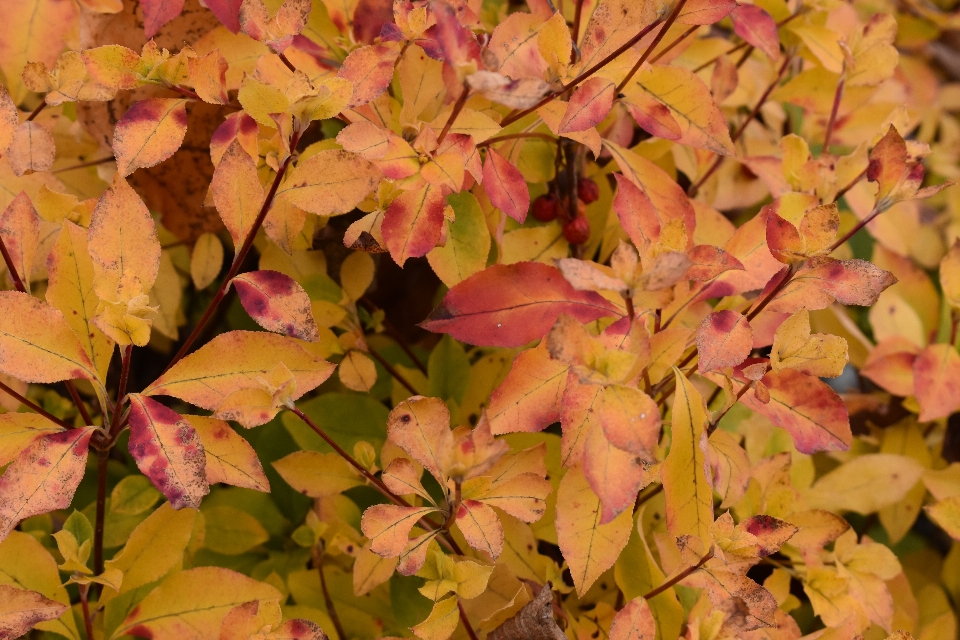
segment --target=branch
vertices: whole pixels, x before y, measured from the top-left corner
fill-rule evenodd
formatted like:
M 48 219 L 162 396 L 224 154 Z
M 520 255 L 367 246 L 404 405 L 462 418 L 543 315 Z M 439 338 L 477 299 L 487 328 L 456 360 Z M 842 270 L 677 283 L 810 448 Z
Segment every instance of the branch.
M 290 71 L 295 73 L 297 70 L 295 66 L 292 63 L 285 55 L 283 52 L 278 52 L 277 56 L 278 55 L 280 59 L 284 64 Z
M 105 449 L 97 449 L 97 486 L 96 509 L 94 540 L 94 571 L 96 575 L 102 574 L 104 568 L 103 549 L 103 543 L 105 524 L 105 508 L 109 451 Z
M 714 553 L 712 547 L 700 560 L 697 564 L 689 567 L 670 579 L 666 581 L 658 587 L 643 595 L 644 599 L 649 600 L 672 587 L 702 567 L 708 561 L 713 557 Z
M 478 640 L 478 636 L 472 627 L 469 621 L 466 613 L 458 597 L 457 606 L 458 606 L 460 619 L 470 639 L 471 640 Z
M 323 595 L 328 614 L 340 640 L 346 640 L 347 636 L 345 633 L 342 625 L 329 592 L 324 573 L 322 561 L 324 553 L 323 545 L 323 541 L 320 542 L 321 547 L 316 553 L 316 562 L 320 580 Z
M 669 44 L 664 47 L 665 48 L 650 60 L 651 64 L 655 63 L 659 60 L 681 42 L 694 33 L 699 29 L 701 25 L 693 25 L 686 30 L 685 32 L 675 39 Z
M 26 119 L 27 122 L 32 121 L 42 112 L 47 105 L 44 98 L 36 108 L 30 113 Z
M 514 139 L 529 138 L 538 138 L 552 143 L 555 139 L 554 137 L 544 133 L 526 132 L 519 132 L 521 133 L 507 134 L 490 138 L 476 145 L 478 148 L 487 147 L 500 142 Z
M 37 413 L 44 416 L 51 421 L 68 430 L 73 428 L 73 426 L 50 413 L 41 407 L 17 392 L 7 385 L 0 381 L 0 389 Z
M 841 78 L 837 86 L 830 116 L 826 130 L 825 135 L 822 153 L 829 153 L 829 149 L 833 132 L 837 118 L 840 104 L 843 95 L 845 80 Z
M 50 173 L 56 174 L 89 167 L 107 163 L 115 160 L 115 156 L 109 156 L 101 159 L 85 162 L 54 170 Z
M 420 395 L 420 392 L 403 376 L 380 354 L 368 345 L 367 347 L 368 353 L 376 359 L 387 371 L 398 382 L 414 395 Z
M 463 108 L 469 96 L 469 87 L 464 85 L 461 93 L 453 107 L 451 112 L 440 133 L 437 139 L 438 146 L 444 139 L 450 130 L 454 122 Z
M 679 0 L 660 30 L 653 40 L 623 80 L 616 87 L 615 94 L 620 94 L 623 89 L 636 73 L 657 46 L 676 20 L 685 4 L 687 0 Z

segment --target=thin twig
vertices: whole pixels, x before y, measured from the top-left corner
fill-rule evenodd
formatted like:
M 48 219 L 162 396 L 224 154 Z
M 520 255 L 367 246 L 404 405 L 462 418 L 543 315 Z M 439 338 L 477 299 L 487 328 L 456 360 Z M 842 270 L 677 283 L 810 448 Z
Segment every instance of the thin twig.
M 348 640 L 336 610 L 328 588 L 323 569 L 323 559 L 324 553 L 323 542 L 321 541 L 320 546 L 315 555 L 317 568 L 320 580 L 322 592 L 329 617 L 337 633 L 339 640 Z
M 121 410 L 125 400 L 130 370 L 130 364 L 133 345 L 127 345 L 121 349 L 121 374 L 119 383 L 116 403 L 111 418 L 109 433 L 110 440 L 113 440 L 119 431 Z
M 44 98 L 40 103 L 28 116 L 26 119 L 27 122 L 32 121 L 42 112 L 47 105 Z
M 822 153 L 829 153 L 830 145 L 834 128 L 837 120 L 838 112 L 844 89 L 844 80 L 842 77 L 837 85 L 830 115 L 824 138 Z
M 109 156 L 101 159 L 85 162 L 54 170 L 50 173 L 56 174 L 103 164 L 116 160 L 114 156 Z
M 476 145 L 478 148 L 490 146 L 500 142 L 514 139 L 529 138 L 536 138 L 543 139 L 552 143 L 555 139 L 554 137 L 544 133 L 528 132 L 519 132 L 521 133 L 507 134 L 490 138 Z
M 844 187 L 836 193 L 834 200 L 836 202 L 859 182 L 866 174 L 867 169 L 866 168 L 852 180 Z
M 678 17 L 687 0 L 679 0 L 660 30 L 635 64 L 621 82 L 616 87 L 615 94 L 619 94 L 627 84 L 638 71 L 672 26 Z
M 219 304 L 223 300 L 230 283 L 239 270 L 246 256 L 253 245 L 254 239 L 271 207 L 280 184 L 294 156 L 289 154 L 281 165 L 257 216 L 241 247 L 235 256 L 230 268 L 213 299 L 179 350 L 165 368 L 161 374 L 165 373 L 182 358 L 186 355 Z M 299 138 L 295 133 L 290 145 L 291 150 L 296 148 Z
M 73 428 L 73 426 L 50 413 L 41 407 L 17 392 L 7 385 L 0 381 L 0 389 L 23 404 L 39 414 L 45 417 L 51 421 L 68 430 Z
M 713 557 L 714 553 L 712 547 L 700 560 L 697 564 L 689 567 L 685 569 L 675 576 L 666 581 L 658 587 L 643 595 L 644 600 L 648 600 L 656 596 L 672 587 L 702 567 L 708 561 Z
M 87 640 L 93 640 L 94 636 L 93 634 L 92 623 L 89 609 L 88 596 L 90 585 L 88 584 L 80 584 L 79 588 L 82 610 L 82 616 L 84 620 L 84 624 Z
M 697 73 L 707 67 L 717 62 L 721 58 L 737 51 L 745 47 L 750 46 L 748 42 L 744 41 L 723 53 L 720 54 L 703 63 L 697 67 L 693 69 L 693 73 Z M 783 26 L 802 14 L 802 12 L 798 12 L 791 15 L 777 23 L 776 26 L 779 27 Z
M 12 258 L 9 253 L 1 236 L 0 238 L 0 253 L 6 265 L 8 273 L 10 276 L 17 290 L 23 293 L 27 293 L 26 288 L 17 271 L 13 262 Z
M 87 410 L 85 405 L 78 393 L 76 387 L 71 383 L 65 385 L 84 422 L 85 426 L 93 426 L 93 421 L 91 416 Z
M 833 243 L 827 252 L 828 254 L 833 252 L 856 234 L 857 232 L 868 224 L 880 214 L 883 211 L 875 207 L 870 214 L 860 221 L 851 229 Z
M 750 380 L 745 384 L 743 385 L 737 394 L 735 400 L 727 407 L 712 421 L 707 430 L 707 437 L 709 438 L 716 429 L 721 421 L 729 411 L 742 397 L 750 389 L 754 383 L 754 380 Z
M 368 345 L 367 347 L 368 353 L 382 365 L 392 377 L 414 395 L 418 395 L 421 393 L 414 386 L 391 365 L 386 360 L 381 354 Z
M 278 52 L 277 56 L 278 55 L 280 59 L 289 70 L 295 73 L 297 70 L 295 66 L 292 63 L 285 55 L 283 52 Z
M 471 640 L 478 640 L 478 636 L 472 627 L 460 600 L 458 599 L 457 603 L 460 619 L 470 639 Z
M 694 25 L 690 27 L 682 34 L 667 45 L 657 55 L 650 59 L 651 64 L 655 63 L 680 43 L 699 29 L 701 25 Z
M 97 486 L 96 509 L 94 540 L 94 571 L 96 575 L 102 574 L 104 566 L 103 549 L 103 544 L 105 524 L 105 512 L 107 477 L 109 454 L 108 450 L 97 449 Z
M 582 12 L 584 0 L 576 0 L 574 20 L 571 29 L 571 34 L 573 46 L 576 47 L 579 39 L 579 32 L 582 16 Z
M 454 105 L 437 139 L 438 146 L 444 139 L 450 130 L 459 114 L 462 110 L 469 96 L 470 91 L 468 86 L 464 85 L 460 95 Z

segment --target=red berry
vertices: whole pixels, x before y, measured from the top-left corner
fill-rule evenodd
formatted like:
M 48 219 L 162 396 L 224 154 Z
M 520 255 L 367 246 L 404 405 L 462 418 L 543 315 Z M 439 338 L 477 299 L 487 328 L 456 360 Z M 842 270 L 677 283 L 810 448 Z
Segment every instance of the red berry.
M 579 178 L 577 185 L 577 190 L 578 196 L 584 203 L 589 204 L 599 199 L 600 193 L 598 185 L 594 180 L 587 178 Z
M 553 220 L 557 217 L 558 209 L 558 202 L 556 197 L 552 194 L 545 194 L 536 198 L 533 203 L 531 212 L 534 218 L 542 222 L 549 222 Z
M 563 230 L 563 234 L 569 243 L 579 245 L 588 241 L 590 234 L 590 225 L 586 218 L 582 216 L 578 216 L 564 225 Z

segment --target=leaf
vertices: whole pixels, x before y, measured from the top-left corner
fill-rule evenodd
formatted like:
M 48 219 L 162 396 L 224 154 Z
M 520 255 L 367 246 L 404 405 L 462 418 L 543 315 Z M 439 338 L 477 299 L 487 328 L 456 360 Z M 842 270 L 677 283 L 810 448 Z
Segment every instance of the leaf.
M 530 204 L 529 192 L 525 179 L 516 167 L 491 148 L 487 150 L 487 155 L 483 167 L 483 180 L 485 192 L 494 206 L 521 224 L 525 221 Z
M 198 567 L 172 574 L 157 587 L 136 607 L 129 614 L 114 632 L 111 638 L 118 638 L 124 635 L 148 636 L 158 640 L 203 640 L 218 637 L 221 622 L 227 613 L 237 605 L 254 600 L 264 604 L 278 601 L 283 597 L 275 587 L 252 579 L 230 570 L 218 567 Z
M 921 409 L 919 417 L 919 421 L 928 421 L 948 416 L 960 407 L 960 355 L 951 344 L 935 344 L 926 347 L 918 354 L 913 364 L 914 392 Z
M 585 81 L 575 89 L 568 102 L 566 111 L 558 127 L 558 131 L 562 134 L 581 131 L 595 127 L 602 122 L 612 108 L 615 89 L 615 84 L 606 78 L 594 77 Z
M 722 497 L 720 508 L 727 508 L 737 503 L 749 486 L 751 465 L 746 452 L 739 444 L 739 438 L 722 429 L 717 429 L 710 437 L 706 454 L 706 462 L 710 471 L 708 479 L 716 492 Z
M 197 512 L 192 509 L 174 510 L 169 503 L 164 503 L 133 529 L 121 551 L 104 565 L 106 570 L 118 570 L 124 574 L 119 593 L 129 592 L 161 578 L 182 562 L 183 555 L 194 529 Z
M 210 190 L 214 204 L 233 240 L 235 250 L 239 250 L 252 229 L 259 214 L 264 198 L 264 193 L 256 169 L 256 163 L 242 147 L 239 140 L 234 140 L 223 154 L 215 170 Z
M 32 121 L 27 121 L 20 124 L 15 130 L 12 141 L 4 154 L 7 158 L 14 175 L 21 176 L 28 172 L 42 172 L 47 171 L 52 167 L 56 153 L 55 141 L 51 134 L 43 127 Z
M 925 507 L 925 511 L 935 523 L 956 540 L 960 540 L 960 496 L 954 496 Z
M 200 235 L 195 244 L 191 255 L 190 268 L 191 278 L 195 287 L 198 291 L 205 288 L 214 281 L 222 268 L 224 255 L 223 245 L 215 234 L 207 232 Z
M 782 323 L 775 333 L 770 362 L 774 373 L 790 368 L 812 376 L 823 377 L 835 377 L 841 375 L 848 359 L 846 341 L 842 337 L 825 334 L 811 334 L 809 313 L 805 310 L 801 310 Z
M 562 553 L 569 566 L 578 594 L 582 596 L 603 572 L 612 567 L 629 538 L 633 522 L 631 512 L 626 510 L 607 524 L 600 524 L 601 514 L 600 502 L 589 486 L 583 472 L 578 466 L 566 472 L 557 491 L 557 511 L 556 522 L 558 542 Z
M 583 471 L 591 488 L 600 500 L 601 506 L 600 524 L 608 523 L 634 504 L 638 491 L 653 479 L 646 472 L 641 457 L 612 445 L 605 434 L 603 429 L 594 427 L 587 432 L 583 447 Z M 604 402 L 602 398 L 600 404 L 602 409 Z
M 554 617 L 554 594 L 552 588 L 552 583 L 548 582 L 541 587 L 536 597 L 528 603 L 516 614 L 491 631 L 487 637 L 491 640 L 563 640 L 567 637 L 560 628 Z
M 310 298 L 302 287 L 290 277 L 276 271 L 260 270 L 239 275 L 233 279 L 232 284 L 236 288 L 242 305 L 252 318 L 265 329 L 310 342 L 317 342 L 319 338 L 319 330 L 313 317 Z
M 456 517 L 457 526 L 470 546 L 479 551 L 485 552 L 495 561 L 503 551 L 504 541 L 504 532 L 498 517 L 491 507 L 475 500 L 465 500 L 459 506 Z
M 0 329 L 0 372 L 26 382 L 45 383 L 71 379 L 97 380 L 97 374 L 91 361 L 61 312 L 50 305 L 25 293 L 10 291 L 0 292 L 0 316 L 6 319 Z
M 537 347 L 523 351 L 514 358 L 509 374 L 491 394 L 487 414 L 492 432 L 497 435 L 516 432 L 537 432 L 560 420 L 561 404 L 566 383 L 568 366 L 550 358 L 545 342 Z
M 17 274 L 28 292 L 30 288 L 30 276 L 39 242 L 40 226 L 40 219 L 29 198 L 25 192 L 20 192 L 0 216 L 0 237 L 3 241 L 6 251 Z
M 711 313 L 703 321 L 697 331 L 697 344 L 699 356 L 698 370 L 702 372 L 717 370 L 727 367 L 736 367 L 746 359 L 753 347 L 753 331 L 747 319 L 741 314 L 732 310 L 726 310 Z
M 670 450 L 663 464 L 661 474 L 666 504 L 666 520 L 667 530 L 671 536 L 692 535 L 704 540 L 711 540 L 710 530 L 713 524 L 713 493 L 705 474 L 705 453 L 700 444 L 707 418 L 702 397 L 686 376 L 674 367 L 676 388 L 673 406 Z
M 370 538 L 371 544 L 371 551 L 383 557 L 398 557 L 407 545 L 412 528 L 423 517 L 437 510 L 432 507 L 405 507 L 394 505 L 379 504 L 369 507 L 364 511 L 361 521 L 361 530 L 366 537 Z
M 456 629 L 459 622 L 458 598 L 454 595 L 434 604 L 428 618 L 410 629 L 415 635 L 423 640 L 447 640 Z
M 585 70 L 598 63 L 633 37 L 646 26 L 652 24 L 658 17 L 658 7 L 653 4 L 632 2 L 632 0 L 605 0 L 596 6 L 587 25 L 580 43 L 581 56 L 580 67 Z
M 269 482 L 263 471 L 262 466 L 253 447 L 224 421 L 208 417 L 184 415 L 182 417 L 192 426 L 202 441 L 205 459 L 205 476 L 209 484 L 223 483 L 264 492 L 270 492 Z
M 445 202 L 442 188 L 429 186 L 404 192 L 392 202 L 384 213 L 382 228 L 383 237 L 394 261 L 402 267 L 408 258 L 424 256 L 439 243 L 444 220 L 444 210 Z
M 785 369 L 778 372 L 768 372 L 761 381 L 768 391 L 771 399 L 768 403 L 759 402 L 753 389 L 744 395 L 742 400 L 747 407 L 766 416 L 775 425 L 786 429 L 790 434 L 798 451 L 805 453 L 827 450 L 847 450 L 852 442 L 852 435 L 846 407 L 834 391 L 819 379 L 791 369 Z
M 19 113 L 5 86 L 0 85 L 0 154 L 4 154 L 12 141 L 19 122 Z
M 370 357 L 359 351 L 354 350 L 347 353 L 339 365 L 338 372 L 339 377 L 344 386 L 354 391 L 367 392 L 375 385 L 378 376 L 376 366 Z
M 89 441 L 96 427 L 86 427 L 45 435 L 36 439 L 6 469 L 0 480 L 0 540 L 6 538 L 16 525 L 25 518 L 68 507 L 85 472 Z
M 911 457 L 884 453 L 862 455 L 854 458 L 820 478 L 812 486 L 811 505 L 833 511 L 853 511 L 866 515 L 876 512 L 881 508 L 900 501 L 922 476 L 925 467 Z
M 726 121 L 713 99 L 708 88 L 700 78 L 689 70 L 673 66 L 649 65 L 638 72 L 626 87 L 627 99 L 636 92 L 644 93 L 665 105 L 680 128 L 680 143 L 712 151 L 720 155 L 735 155 L 735 149 L 730 137 Z
M 609 634 L 610 640 L 653 640 L 656 636 L 656 622 L 650 608 L 645 598 L 639 597 L 628 602 L 615 616 Z
M 306 211 L 319 215 L 336 215 L 350 212 L 377 186 L 381 177 L 380 169 L 359 155 L 342 150 L 323 150 L 300 162 L 278 190 L 277 195 Z
M 181 14 L 184 4 L 184 0 L 144 0 L 142 6 L 144 17 L 144 35 L 149 39 L 158 33 L 162 27 Z
M 292 372 L 297 388 L 291 398 L 296 400 L 326 380 L 333 373 L 334 365 L 320 358 L 312 356 L 291 338 L 263 332 L 232 331 L 218 336 L 195 352 L 184 358 L 144 390 L 143 395 L 171 395 L 202 408 L 214 410 L 232 393 L 246 389 L 261 389 L 258 379 L 267 375 L 282 363 Z
M 304 619 L 292 619 L 284 622 L 267 636 L 268 640 L 328 640 L 328 636 L 323 631 L 318 624 L 312 621 Z
M 179 149 L 185 136 L 187 127 L 186 99 L 174 99 L 149 98 L 134 103 L 117 123 L 112 143 L 119 174 L 125 177 L 138 168 L 152 167 L 169 158 Z
M 18 588 L 10 585 L 0 584 L 0 638 L 17 638 L 25 634 L 39 622 L 56 619 L 67 609 L 67 605 L 50 599 L 37 592 Z
M 771 15 L 759 6 L 750 4 L 742 4 L 735 7 L 730 14 L 735 33 L 745 41 L 760 50 L 772 60 L 779 58 L 780 46 L 776 23 Z
M 218 49 L 196 58 L 189 58 L 188 63 L 188 77 L 198 95 L 203 101 L 213 104 L 226 104 L 230 101 L 226 88 L 226 74 L 228 70 L 228 63 Z M 168 2 L 177 0 L 167 0 Z
M 474 275 L 451 289 L 440 304 L 420 326 L 430 331 L 446 333 L 466 343 L 506 347 L 519 346 L 546 335 L 561 313 L 565 313 L 585 323 L 600 317 L 620 314 L 616 307 L 595 292 L 575 290 L 556 268 L 534 262 L 523 262 L 510 265 L 494 265 Z
M 444 284 L 451 287 L 480 271 L 486 266 L 491 244 L 491 237 L 482 210 L 474 195 L 468 192 L 448 195 L 446 201 L 454 210 L 455 218 L 453 222 L 448 224 L 446 232 L 446 244 L 435 247 L 427 253 L 427 259 L 431 267 Z
M 129 418 L 130 428 L 129 449 L 139 468 L 167 498 L 175 509 L 187 507 L 198 507 L 202 498 L 210 491 L 205 472 L 205 457 L 203 445 L 193 427 L 177 413 L 149 397 L 131 393 Z
M 319 498 L 337 495 L 353 487 L 362 486 L 364 482 L 355 469 L 351 466 L 337 453 L 323 453 L 312 451 L 296 451 L 272 463 L 273 466 L 283 479 L 298 492 L 313 498 Z
M 0 415 L 0 465 L 5 465 L 16 459 L 20 453 L 24 449 L 37 439 L 42 436 L 63 431 L 63 428 L 40 414 L 8 412 Z
M 405 451 L 437 478 L 441 478 L 445 455 L 453 445 L 453 437 L 450 427 L 450 413 L 443 401 L 438 398 L 431 398 L 420 396 L 412 396 L 399 404 L 391 411 L 387 421 L 387 438 Z
M 149 291 L 157 278 L 161 250 L 154 221 L 140 197 L 118 173 L 115 177 L 111 186 L 99 199 L 92 215 L 88 236 L 88 248 L 94 266 L 94 288 L 100 299 L 113 302 L 125 301 Z
M 385 91 L 393 77 L 395 64 L 400 51 L 390 43 L 385 43 L 360 47 L 351 52 L 344 61 L 337 75 L 353 84 L 353 95 L 347 107 L 352 108 L 370 103 Z
M 838 260 L 822 257 L 809 260 L 798 270 L 796 274 L 767 307 L 769 311 L 792 314 L 802 308 L 817 310 L 828 307 L 834 301 L 849 305 L 870 306 L 876 303 L 880 293 L 898 281 L 892 274 L 867 261 L 857 259 L 849 260 Z
M 220 554 L 234 556 L 241 555 L 265 543 L 270 538 L 269 534 L 257 518 L 241 509 L 229 506 L 210 507 L 204 510 L 205 530 L 204 545 L 210 550 Z

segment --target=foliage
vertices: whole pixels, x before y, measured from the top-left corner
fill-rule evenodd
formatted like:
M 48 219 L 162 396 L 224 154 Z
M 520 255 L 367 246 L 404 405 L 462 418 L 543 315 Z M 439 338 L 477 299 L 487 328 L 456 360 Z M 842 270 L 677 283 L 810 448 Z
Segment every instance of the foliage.
M 956 637 L 960 566 L 960 191 L 947 188 L 960 173 L 960 95 L 945 32 L 960 28 L 954 2 L 736 0 L 282 0 L 10 0 L 0 10 L 0 241 L 4 269 L 0 308 L 0 636 L 181 639 L 464 638 L 759 639 Z

